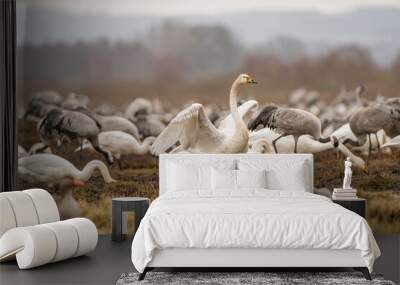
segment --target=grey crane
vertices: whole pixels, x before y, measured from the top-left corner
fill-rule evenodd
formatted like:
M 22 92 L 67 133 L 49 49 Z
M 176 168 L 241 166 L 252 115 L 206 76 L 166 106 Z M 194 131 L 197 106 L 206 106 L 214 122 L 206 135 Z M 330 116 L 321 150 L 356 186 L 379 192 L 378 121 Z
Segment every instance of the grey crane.
M 74 139 L 78 139 L 82 142 L 85 137 L 99 153 L 103 154 L 109 164 L 113 164 L 113 159 L 112 155 L 109 151 L 102 149 L 99 143 L 98 135 L 101 131 L 101 124 L 93 117 L 91 113 L 83 109 L 78 111 L 54 110 L 50 111 L 44 119 L 38 124 L 38 132 L 41 139 L 47 147 L 56 140 L 67 138 L 70 140 Z
M 280 135 L 272 141 L 275 152 L 277 153 L 276 142 L 283 137 L 291 135 L 293 136 L 295 141 L 294 152 L 297 153 L 297 146 L 298 138 L 303 135 L 309 135 L 320 142 L 325 143 L 330 141 L 330 138 L 321 138 L 321 122 L 316 116 L 309 112 L 300 109 L 279 107 L 275 105 L 268 105 L 261 110 L 255 119 L 254 119 L 248 124 L 249 130 L 256 130 L 259 125 L 270 128 Z
M 381 129 L 385 130 L 386 134 L 390 136 L 394 136 L 400 134 L 400 98 L 392 98 L 380 103 L 369 104 L 368 106 L 359 108 L 358 110 L 354 111 L 350 118 L 349 122 L 351 130 L 357 138 L 357 142 L 351 139 L 347 139 L 343 141 L 344 144 L 348 143 L 354 146 L 364 145 L 368 137 L 369 145 L 369 156 L 370 156 L 372 147 L 371 142 L 371 134 L 375 135 L 378 142 L 378 149 L 380 148 L 377 133 Z

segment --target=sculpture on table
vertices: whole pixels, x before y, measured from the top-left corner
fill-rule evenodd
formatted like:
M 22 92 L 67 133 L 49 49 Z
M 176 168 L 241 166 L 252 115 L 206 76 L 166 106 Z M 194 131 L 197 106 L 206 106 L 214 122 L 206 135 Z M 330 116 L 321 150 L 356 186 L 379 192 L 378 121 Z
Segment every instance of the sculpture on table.
M 343 189 L 352 189 L 351 184 L 352 175 L 352 171 L 351 166 L 352 168 L 352 163 L 349 157 L 348 156 L 345 162 L 344 180 L 343 181 Z

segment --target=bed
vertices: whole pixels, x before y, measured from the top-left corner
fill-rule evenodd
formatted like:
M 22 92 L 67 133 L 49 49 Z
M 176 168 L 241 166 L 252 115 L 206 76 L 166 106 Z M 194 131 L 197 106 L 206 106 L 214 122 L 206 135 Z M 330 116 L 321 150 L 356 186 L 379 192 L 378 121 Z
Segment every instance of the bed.
M 313 156 L 309 154 L 170 154 L 163 154 L 159 160 L 159 186 L 160 196 L 153 202 L 138 228 L 132 244 L 132 261 L 136 269 L 141 273 L 138 279 L 143 279 L 147 271 L 155 268 L 190 267 L 233 267 L 237 268 L 272 267 L 351 267 L 361 271 L 368 280 L 374 261 L 381 254 L 367 222 L 360 216 L 334 203 L 330 199 L 313 193 Z

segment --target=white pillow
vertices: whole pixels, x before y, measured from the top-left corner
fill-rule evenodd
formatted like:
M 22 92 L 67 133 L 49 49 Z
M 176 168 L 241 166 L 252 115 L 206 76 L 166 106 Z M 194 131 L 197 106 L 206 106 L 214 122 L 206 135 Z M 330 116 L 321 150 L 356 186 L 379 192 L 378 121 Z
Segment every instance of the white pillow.
M 281 160 L 277 161 L 253 160 L 238 160 L 238 168 L 241 170 L 253 170 L 266 169 L 267 173 L 267 188 L 275 190 L 303 191 L 306 192 L 310 183 L 307 178 L 307 173 L 308 169 L 305 161 L 288 160 L 287 161 Z
M 268 187 L 272 189 L 282 190 L 297 191 L 302 191 L 306 192 L 307 186 L 306 176 L 304 171 L 305 167 L 305 162 L 301 162 L 299 163 L 293 163 L 290 168 L 280 169 L 272 169 L 267 172 Z
M 211 187 L 211 167 L 200 166 L 188 165 L 173 163 L 169 163 L 168 168 L 167 187 L 168 191 L 174 191 L 197 190 L 209 190 Z
M 212 186 L 211 186 L 213 190 L 228 190 L 232 191 L 237 190 L 243 188 L 267 188 L 267 181 L 266 170 L 256 171 L 258 170 L 238 170 L 222 169 L 218 169 L 212 168 L 211 174 L 212 180 Z
M 238 189 L 243 188 L 267 188 L 267 172 L 264 168 L 264 170 L 236 170 L 236 175 L 237 187 Z
M 231 190 L 236 190 L 236 170 L 228 169 L 220 169 L 212 168 L 211 175 L 212 186 L 211 186 L 213 190 L 228 190 L 233 191 Z

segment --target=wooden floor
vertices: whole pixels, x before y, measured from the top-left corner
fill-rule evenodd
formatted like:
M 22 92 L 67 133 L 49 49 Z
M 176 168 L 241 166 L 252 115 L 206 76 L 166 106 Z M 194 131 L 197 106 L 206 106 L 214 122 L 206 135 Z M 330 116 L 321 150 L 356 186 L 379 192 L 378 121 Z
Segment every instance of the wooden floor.
M 95 251 L 88 255 L 28 270 L 19 270 L 15 262 L 9 262 L 0 265 L 0 285 L 33 284 L 115 284 L 121 274 L 125 272 L 133 272 L 134 268 L 131 262 L 130 255 L 131 239 L 118 243 L 112 242 L 110 236 L 99 236 L 99 242 Z M 382 252 L 382 256 L 376 261 L 374 271 L 383 274 L 385 278 L 393 281 L 398 284 L 400 281 L 400 235 L 393 236 L 375 236 Z

